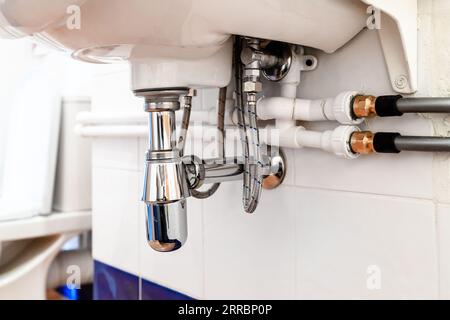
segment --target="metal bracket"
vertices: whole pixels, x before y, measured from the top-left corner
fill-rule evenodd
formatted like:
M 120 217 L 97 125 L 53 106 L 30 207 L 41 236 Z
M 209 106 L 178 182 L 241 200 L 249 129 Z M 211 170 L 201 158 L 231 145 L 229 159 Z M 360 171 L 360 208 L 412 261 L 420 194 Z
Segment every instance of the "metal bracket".
M 380 19 L 377 25 L 378 32 L 385 58 L 392 86 L 396 92 L 406 94 L 411 94 L 417 91 L 418 65 L 418 61 L 417 44 L 418 46 L 417 0 L 360 0 L 365 3 L 372 6 L 377 9 L 381 10 Z

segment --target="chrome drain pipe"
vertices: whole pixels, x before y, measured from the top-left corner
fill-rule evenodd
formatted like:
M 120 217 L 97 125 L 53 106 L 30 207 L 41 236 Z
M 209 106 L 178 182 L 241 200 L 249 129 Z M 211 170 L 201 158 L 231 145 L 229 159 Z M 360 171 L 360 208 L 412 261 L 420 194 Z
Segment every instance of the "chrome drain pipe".
M 180 109 L 179 96 L 187 94 L 187 90 L 165 90 L 163 91 L 153 91 L 137 92 L 136 94 L 145 98 L 144 110 L 149 113 L 149 126 L 148 149 L 146 156 L 142 200 L 146 203 L 147 213 L 147 236 L 149 245 L 155 250 L 163 252 L 172 251 L 179 248 L 185 243 L 187 236 L 186 199 L 190 195 L 184 167 L 176 139 L 176 127 L 175 112 Z
M 271 188 L 280 184 L 285 174 L 284 158 L 279 154 L 272 157 L 265 155 L 259 163 L 254 159 L 243 159 L 245 157 L 223 158 L 223 150 L 220 150 L 220 157 L 215 159 L 200 159 L 194 156 L 184 155 L 184 148 L 189 122 L 189 116 L 193 91 L 186 89 L 154 90 L 135 92 L 139 96 L 145 98 L 145 110 L 148 114 L 149 124 L 148 149 L 146 155 L 142 200 L 146 205 L 146 220 L 147 239 L 151 248 L 157 251 L 166 252 L 177 250 L 186 242 L 188 233 L 187 226 L 187 207 L 186 198 L 201 193 L 208 197 L 212 195 L 214 188 L 210 188 L 206 191 L 197 191 L 201 186 L 210 184 L 214 186 L 223 182 L 243 179 L 243 174 L 245 170 L 245 163 L 261 167 L 262 179 L 268 178 L 266 188 Z M 179 138 L 176 137 L 176 121 L 175 112 L 181 109 L 180 102 L 180 97 L 184 97 L 185 109 Z M 219 108 L 220 117 L 223 117 L 223 108 Z

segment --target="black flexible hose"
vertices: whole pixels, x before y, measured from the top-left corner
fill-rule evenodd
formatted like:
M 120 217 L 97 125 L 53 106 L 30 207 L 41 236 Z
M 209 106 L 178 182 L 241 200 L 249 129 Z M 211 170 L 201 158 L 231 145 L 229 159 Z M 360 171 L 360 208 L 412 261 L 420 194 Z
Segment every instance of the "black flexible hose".
M 402 113 L 450 113 L 450 98 L 441 98 L 435 97 L 433 98 L 402 98 L 396 101 L 396 106 L 397 110 Z
M 378 116 L 383 117 L 400 116 L 406 113 L 450 113 L 450 98 L 444 97 L 435 97 L 413 98 L 405 98 L 400 95 L 386 95 L 377 97 L 375 103 L 375 109 Z
M 450 152 L 450 137 L 438 137 L 416 136 L 403 136 L 398 133 L 384 132 L 374 133 L 373 142 L 373 146 L 376 153 L 398 153 L 402 151 L 411 151 L 434 152 Z
M 399 136 L 394 139 L 395 146 L 398 150 L 403 151 L 413 151 L 436 152 L 450 152 L 450 138 L 444 137 L 434 137 L 412 136 Z

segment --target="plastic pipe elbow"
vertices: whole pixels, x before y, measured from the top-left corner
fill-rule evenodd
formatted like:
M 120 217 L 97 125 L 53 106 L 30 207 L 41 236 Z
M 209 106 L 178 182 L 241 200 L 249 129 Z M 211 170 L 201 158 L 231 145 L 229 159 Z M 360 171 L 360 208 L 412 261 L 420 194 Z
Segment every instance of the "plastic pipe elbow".
M 264 120 L 270 120 L 274 119 L 279 120 L 294 120 L 293 117 L 294 108 L 296 99 L 295 98 L 277 97 L 261 97 L 257 102 L 257 114 L 259 119 Z
M 269 120 L 273 119 L 280 120 L 292 120 L 315 121 L 337 121 L 342 124 L 349 125 L 354 125 L 362 123 L 363 119 L 354 117 L 353 110 L 353 101 L 358 92 L 354 91 L 347 91 L 341 93 L 334 98 L 311 100 L 294 98 L 278 97 L 260 98 L 257 103 L 257 107 L 258 117 L 262 120 Z

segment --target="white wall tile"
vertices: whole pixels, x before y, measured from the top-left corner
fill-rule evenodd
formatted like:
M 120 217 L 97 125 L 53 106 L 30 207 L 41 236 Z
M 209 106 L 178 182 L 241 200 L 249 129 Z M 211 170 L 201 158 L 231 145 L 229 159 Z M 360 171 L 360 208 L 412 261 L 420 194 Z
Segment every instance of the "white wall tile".
M 139 271 L 139 237 L 138 232 L 139 222 L 138 214 L 139 210 L 140 186 L 141 175 L 137 172 L 99 168 L 93 168 L 93 257 L 103 262 L 126 271 L 137 275 Z
M 139 140 L 136 138 L 95 138 L 91 140 L 93 145 L 92 154 L 92 163 L 94 167 L 100 167 L 114 169 L 131 170 L 138 171 L 142 163 L 145 159 L 145 152 L 140 156 L 138 152 L 139 148 Z
M 143 278 L 188 295 L 199 299 L 203 298 L 203 246 L 202 205 L 200 200 L 189 198 L 187 203 L 188 223 L 188 238 L 186 243 L 178 251 L 163 253 L 155 251 L 148 246 L 145 228 L 145 209 L 144 204 L 140 205 L 139 220 L 139 250 L 140 254 L 139 271 L 140 276 Z
M 433 199 L 433 153 L 403 152 L 399 154 L 381 154 L 363 155 L 356 159 L 350 160 L 337 157 L 333 154 L 318 150 L 306 148 L 296 151 L 295 167 L 296 185 L 306 187 L 378 194 Z M 433 135 L 433 128 L 430 121 L 416 115 L 407 115 L 401 118 L 386 118 L 370 121 L 366 126 L 362 126 L 362 130 L 370 130 L 374 132 L 399 132 L 405 135 Z M 308 125 L 309 129 L 321 131 L 335 127 L 337 124 L 316 123 L 318 124 Z
M 296 150 L 292 149 L 283 148 L 282 151 L 285 155 L 286 173 L 285 177 L 283 181 L 283 185 L 292 186 L 296 185 L 295 184 L 296 178 Z
M 364 156 L 354 160 L 342 159 L 318 150 L 305 149 L 296 151 L 295 170 L 297 186 L 336 190 L 351 191 L 367 193 L 433 199 L 433 155 L 413 152 L 396 155 L 380 154 Z
M 296 210 L 292 200 L 293 188 L 285 187 L 270 191 L 264 191 L 260 206 L 254 214 L 245 214 L 242 209 L 241 196 L 242 189 L 241 182 L 222 184 L 217 193 L 208 200 L 204 200 L 205 256 L 205 299 L 285 299 L 293 298 L 294 290 L 294 226 L 290 213 Z
M 433 202 L 339 192 L 300 189 L 296 192 L 297 206 L 296 238 L 297 252 L 297 298 L 342 299 L 354 298 L 383 299 L 430 299 L 437 298 L 438 290 L 437 253 L 434 208 Z M 381 290 L 368 290 L 366 285 L 368 277 L 367 268 L 372 265 L 379 266 L 381 273 Z
M 450 299 L 450 205 L 441 205 L 441 204 L 437 206 L 437 226 L 439 249 L 439 269 L 440 279 L 439 283 L 440 293 L 440 299 Z

